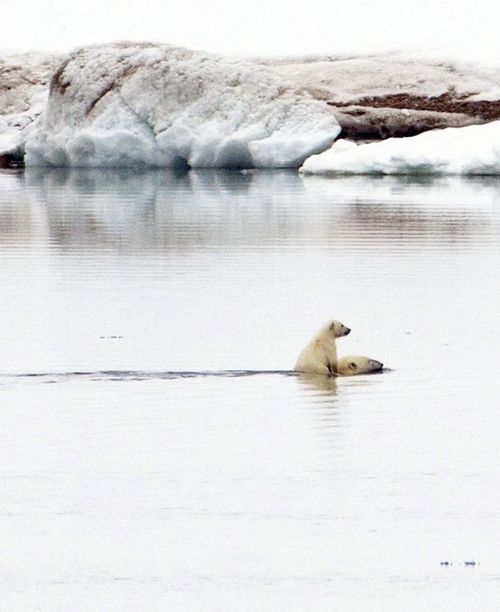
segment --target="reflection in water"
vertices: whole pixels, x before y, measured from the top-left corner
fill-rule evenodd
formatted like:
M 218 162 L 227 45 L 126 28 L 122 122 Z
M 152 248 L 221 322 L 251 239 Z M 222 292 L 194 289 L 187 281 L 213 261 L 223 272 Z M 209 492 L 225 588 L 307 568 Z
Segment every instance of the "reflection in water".
M 35 169 L 1 176 L 0 188 L 10 193 L 10 205 L 3 200 L 0 210 L 0 237 L 46 232 L 51 242 L 65 248 L 84 246 L 130 250 L 139 249 L 198 249 L 204 246 L 300 244 L 305 240 L 338 248 L 366 238 L 373 245 L 386 245 L 398 238 L 404 239 L 408 248 L 425 240 L 454 243 L 467 241 L 468 236 L 482 234 L 487 241 L 492 235 L 491 221 L 488 217 L 489 208 L 500 204 L 500 188 L 494 179 L 441 178 L 427 181 L 388 177 L 370 179 L 370 189 L 363 188 L 359 178 L 327 180 L 314 178 L 302 178 L 295 172 L 262 172 L 251 174 L 236 172 L 190 172 L 183 176 L 161 171 L 140 172 L 55 169 Z M 420 193 L 425 199 L 425 207 L 419 199 Z
M 337 392 L 337 377 L 308 373 L 301 373 L 297 376 L 297 380 L 307 389 L 321 391 L 325 395 L 335 396 Z

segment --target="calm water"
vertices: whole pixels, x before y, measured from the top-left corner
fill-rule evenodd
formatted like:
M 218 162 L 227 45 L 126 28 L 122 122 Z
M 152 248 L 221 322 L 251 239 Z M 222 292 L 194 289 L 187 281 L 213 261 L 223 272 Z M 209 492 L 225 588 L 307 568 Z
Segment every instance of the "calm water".
M 0 597 L 5 610 L 249 610 L 497 610 L 500 593 L 500 427 L 498 357 L 500 186 L 499 180 L 303 179 L 291 172 L 150 174 L 84 171 L 0 173 L 0 526 L 2 539 Z M 334 316 L 354 329 L 338 343 L 339 354 L 361 353 L 383 361 L 391 370 L 379 375 L 337 379 L 305 379 L 281 372 L 223 375 L 225 370 L 290 370 L 303 345 L 323 322 Z

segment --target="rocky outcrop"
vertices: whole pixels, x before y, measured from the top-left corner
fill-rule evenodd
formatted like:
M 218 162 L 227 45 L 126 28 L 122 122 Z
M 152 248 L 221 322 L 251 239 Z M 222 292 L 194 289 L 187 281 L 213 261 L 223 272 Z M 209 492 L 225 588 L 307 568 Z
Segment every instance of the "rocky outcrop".
M 450 127 L 460 127 L 500 119 L 500 69 L 466 64 L 408 54 L 393 53 L 363 57 L 315 57 L 290 60 L 264 60 L 265 65 L 272 65 L 275 70 L 295 83 L 301 83 L 315 98 L 325 100 L 334 110 L 342 129 L 341 137 L 356 140 L 377 140 L 392 137 L 412 136 L 428 130 Z

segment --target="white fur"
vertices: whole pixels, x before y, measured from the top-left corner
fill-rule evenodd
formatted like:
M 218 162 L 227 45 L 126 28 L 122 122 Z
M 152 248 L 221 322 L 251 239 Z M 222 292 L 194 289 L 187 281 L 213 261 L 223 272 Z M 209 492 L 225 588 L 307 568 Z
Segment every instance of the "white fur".
M 349 333 L 350 329 L 338 321 L 331 320 L 322 327 L 300 354 L 294 368 L 296 371 L 331 375 L 337 373 L 337 360 L 336 339 Z
M 339 359 L 337 365 L 337 374 L 343 376 L 349 376 L 369 373 L 379 371 L 382 369 L 383 365 L 381 362 L 364 356 L 352 355 L 350 356 L 346 356 Z

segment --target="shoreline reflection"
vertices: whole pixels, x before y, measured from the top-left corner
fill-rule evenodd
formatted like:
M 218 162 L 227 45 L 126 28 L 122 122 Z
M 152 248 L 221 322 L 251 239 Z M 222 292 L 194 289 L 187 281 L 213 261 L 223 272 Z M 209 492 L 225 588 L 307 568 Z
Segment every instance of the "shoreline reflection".
M 117 170 L 28 168 L 23 172 L 0 172 L 0 236 L 15 244 L 16 238 L 41 240 L 45 237 L 54 246 L 64 249 L 90 247 L 130 251 L 194 250 L 203 247 L 226 247 L 235 248 L 287 246 L 301 248 L 306 243 L 344 249 L 368 239 L 372 248 L 404 243 L 405 248 L 418 248 L 436 243 L 465 244 L 478 237 L 486 246 L 498 230 L 498 218 L 493 215 L 500 205 L 500 181 L 491 178 L 471 179 L 452 177 L 429 179 L 403 177 L 322 179 L 302 177 L 293 171 L 265 171 L 250 173 L 231 171 L 192 171 L 184 175 L 163 171 L 136 172 Z

